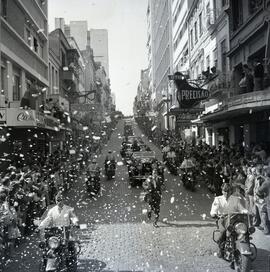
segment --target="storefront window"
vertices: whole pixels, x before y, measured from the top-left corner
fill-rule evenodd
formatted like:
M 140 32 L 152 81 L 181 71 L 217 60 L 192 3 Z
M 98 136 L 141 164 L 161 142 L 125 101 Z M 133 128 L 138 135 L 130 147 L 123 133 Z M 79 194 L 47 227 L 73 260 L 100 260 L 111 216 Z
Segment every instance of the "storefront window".
M 21 97 L 20 93 L 21 85 L 20 81 L 21 81 L 20 75 L 20 71 L 16 69 L 13 69 L 13 101 L 19 101 Z

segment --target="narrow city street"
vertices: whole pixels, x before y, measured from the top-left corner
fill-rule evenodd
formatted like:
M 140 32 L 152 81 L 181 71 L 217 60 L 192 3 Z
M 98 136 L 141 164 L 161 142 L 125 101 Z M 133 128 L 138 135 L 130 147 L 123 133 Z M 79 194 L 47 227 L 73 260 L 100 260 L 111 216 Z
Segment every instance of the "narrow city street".
M 213 198 L 204 188 L 199 188 L 197 192 L 191 193 L 186 191 L 178 178 L 166 172 L 166 190 L 163 192 L 159 228 L 155 228 L 145 215 L 146 204 L 139 199 L 143 188 L 133 188 L 129 186 L 127 170 L 126 166 L 122 164 L 122 160 L 119 154 L 122 139 L 123 127 L 123 121 L 120 121 L 110 140 L 98 158 L 98 163 L 102 167 L 107 151 L 111 149 L 117 158 L 117 168 L 115 180 L 107 181 L 103 175 L 102 180 L 102 194 L 99 198 L 90 197 L 85 193 L 84 180 L 83 176 L 78 180 L 76 186 L 68 193 L 66 203 L 74 207 L 76 212 L 80 219 L 80 223 L 86 223 L 88 228 L 79 232 L 82 245 L 82 251 L 79 257 L 78 271 L 82 272 L 93 271 L 152 271 L 209 271 L 218 271 L 222 272 L 231 271 L 228 263 L 216 257 L 216 246 L 212 240 L 212 233 L 215 227 L 215 222 L 209 218 L 209 212 Z M 10 272 L 18 271 L 23 272 L 37 272 L 40 259 L 40 253 L 37 234 L 33 236 L 23 242 L 14 254 L 5 271 Z M 258 247 L 258 257 L 253 266 L 254 271 L 269 271 L 267 265 L 270 248 L 270 241 L 269 236 L 262 236 L 258 229 L 254 236 L 254 240 Z M 142 136 L 143 140 L 156 152 L 158 158 L 161 159 L 161 152 L 146 139 L 136 127 L 135 134 Z

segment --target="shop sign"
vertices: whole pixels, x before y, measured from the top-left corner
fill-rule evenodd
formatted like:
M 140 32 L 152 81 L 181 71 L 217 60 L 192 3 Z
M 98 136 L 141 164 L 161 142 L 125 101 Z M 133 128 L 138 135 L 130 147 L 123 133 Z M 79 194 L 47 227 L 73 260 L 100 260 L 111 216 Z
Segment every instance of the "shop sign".
M 0 109 L 0 123 L 5 123 L 6 122 L 7 114 L 6 113 L 6 109 Z
M 193 120 L 197 118 L 197 115 L 193 113 L 191 113 L 185 112 L 187 113 L 182 113 L 176 116 L 176 122 L 179 123 L 190 123 L 192 119 Z
M 193 107 L 201 101 L 207 99 L 209 96 L 209 91 L 205 89 L 203 89 L 193 85 L 190 85 L 181 73 L 177 72 L 173 75 L 169 75 L 169 79 L 174 80 L 174 82 L 177 88 L 177 99 L 179 103 L 179 107 L 182 108 L 189 109 Z
M 36 121 L 33 110 L 23 110 L 16 108 L 10 108 L 8 109 L 7 110 L 7 125 L 10 126 L 28 127 L 32 127 L 36 126 Z
M 53 117 L 44 115 L 43 113 L 35 111 L 36 110 L 24 110 L 16 108 L 8 108 L 7 111 L 6 118 L 8 127 L 9 126 L 16 127 L 37 127 L 44 128 L 52 130 L 59 130 L 60 121 L 57 119 Z

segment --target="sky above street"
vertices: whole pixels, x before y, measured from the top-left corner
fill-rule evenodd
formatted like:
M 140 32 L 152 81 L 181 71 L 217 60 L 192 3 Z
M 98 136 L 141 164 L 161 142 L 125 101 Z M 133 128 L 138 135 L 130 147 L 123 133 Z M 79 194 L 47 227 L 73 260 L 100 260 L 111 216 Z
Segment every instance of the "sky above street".
M 103 28 L 108 29 L 109 37 L 109 70 L 111 82 L 111 89 L 116 95 L 116 103 L 117 109 L 122 111 L 125 114 L 132 114 L 133 101 L 136 94 L 140 78 L 140 70 L 147 68 L 147 54 L 146 45 L 147 25 L 146 20 L 147 0 L 49 0 L 49 29 L 51 32 L 54 28 L 54 18 L 59 17 L 64 17 L 66 22 L 78 20 L 88 20 L 88 28 Z

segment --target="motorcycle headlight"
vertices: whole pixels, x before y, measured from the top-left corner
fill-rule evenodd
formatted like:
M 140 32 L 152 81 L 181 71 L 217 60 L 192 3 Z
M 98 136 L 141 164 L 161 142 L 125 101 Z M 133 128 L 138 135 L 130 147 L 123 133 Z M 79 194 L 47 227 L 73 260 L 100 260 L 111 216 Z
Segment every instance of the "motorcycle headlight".
M 60 246 L 60 242 L 59 238 L 55 237 L 50 237 L 48 240 L 48 245 L 51 249 L 55 249 L 59 247 Z
M 242 223 L 237 223 L 235 226 L 235 230 L 237 234 L 243 234 L 247 233 L 248 229 L 246 224 Z

